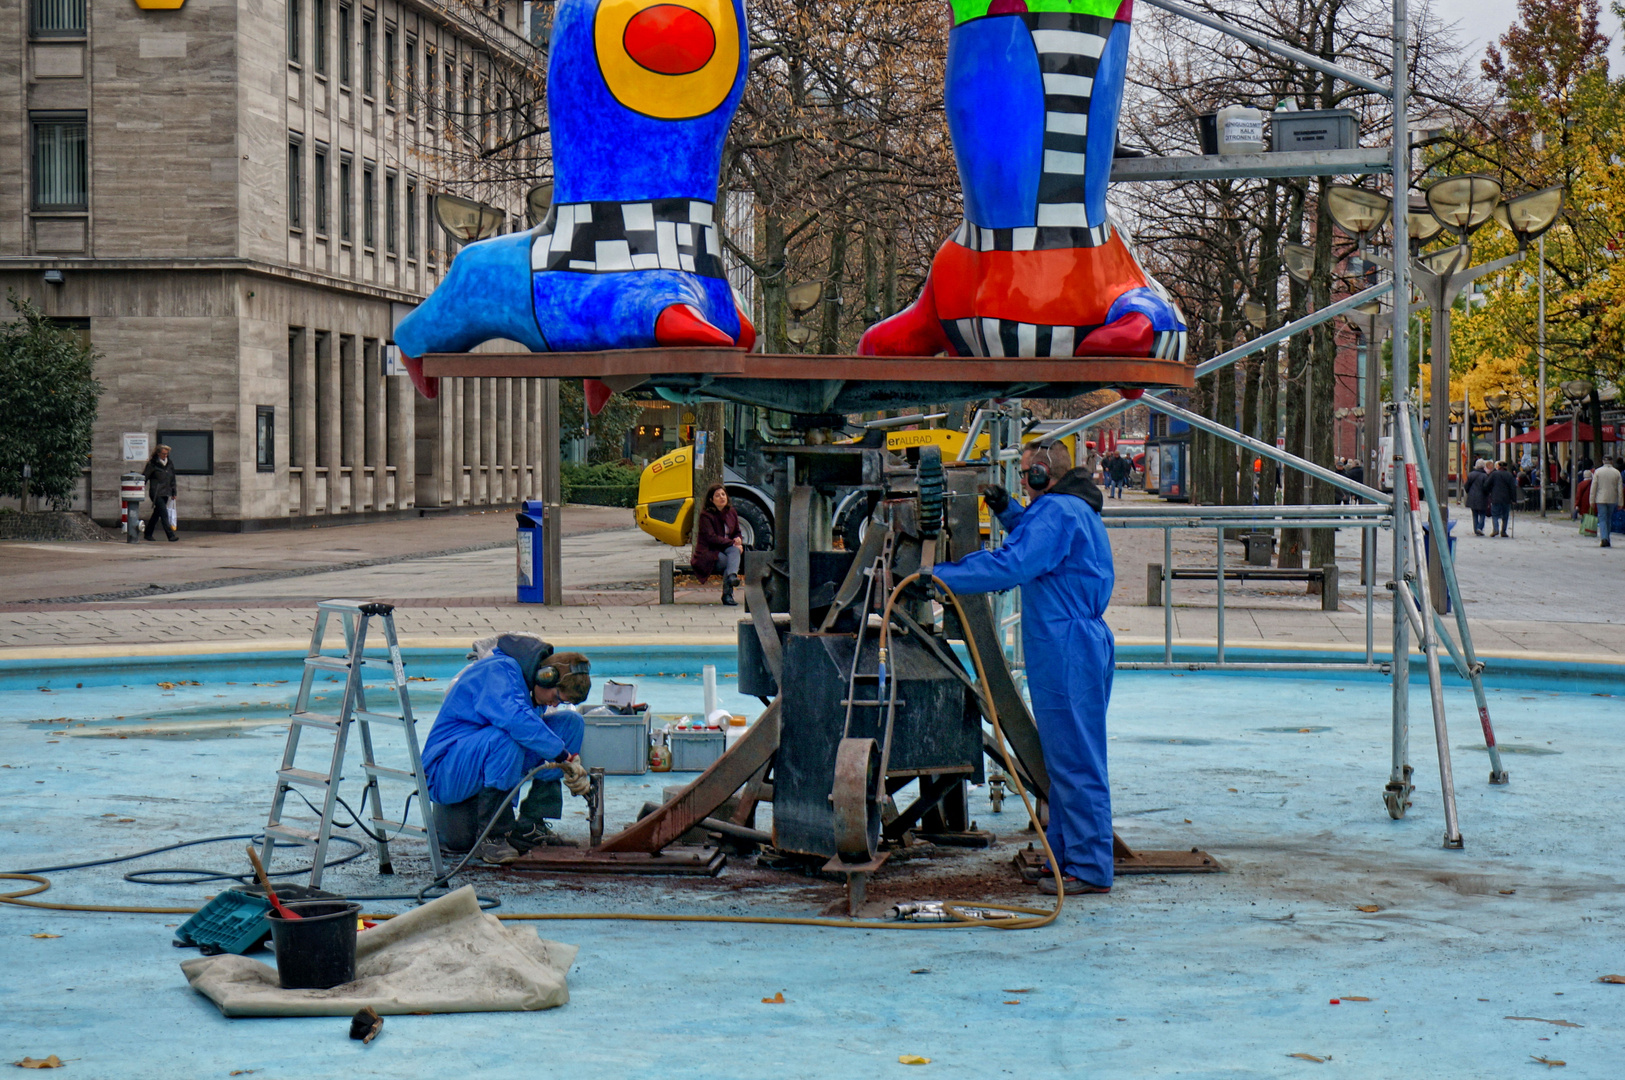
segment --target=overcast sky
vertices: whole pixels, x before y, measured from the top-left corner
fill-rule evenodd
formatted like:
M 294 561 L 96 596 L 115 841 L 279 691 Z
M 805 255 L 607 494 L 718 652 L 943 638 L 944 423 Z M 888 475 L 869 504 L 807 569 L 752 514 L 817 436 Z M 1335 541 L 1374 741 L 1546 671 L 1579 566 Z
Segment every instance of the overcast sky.
M 1497 40 L 1517 19 L 1517 0 L 1434 0 L 1435 8 L 1442 22 L 1457 24 L 1457 33 L 1475 61 L 1481 58 L 1484 46 Z M 1620 21 L 1610 9 L 1608 0 L 1601 2 L 1600 29 L 1611 38 L 1609 57 L 1611 70 L 1617 75 L 1625 64 L 1625 56 L 1620 49 L 1625 39 L 1622 35 Z

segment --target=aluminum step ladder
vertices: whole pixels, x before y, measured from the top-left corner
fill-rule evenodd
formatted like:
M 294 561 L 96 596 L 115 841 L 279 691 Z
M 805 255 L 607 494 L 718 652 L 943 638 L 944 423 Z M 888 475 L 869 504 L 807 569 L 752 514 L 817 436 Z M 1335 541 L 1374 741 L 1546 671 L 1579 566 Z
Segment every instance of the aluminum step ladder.
M 314 848 L 310 887 L 319 888 L 333 827 L 351 724 L 359 725 L 366 778 L 362 803 L 370 798 L 371 824 L 381 874 L 394 873 L 388 843 L 391 832 L 425 837 L 432 871 L 437 879 L 444 873 L 408 691 L 391 604 L 345 600 L 318 602 L 316 621 L 307 655 L 263 840 L 262 861 L 269 867 L 278 840 Z M 421 825 L 385 818 L 379 779 L 410 785 L 415 792 Z M 287 823 L 283 818 L 288 796 L 296 785 L 321 791 L 320 822 L 314 831 Z M 376 763 L 371 728 L 374 723 L 401 729 L 409 758 L 408 768 L 389 768 Z M 333 738 L 330 762 L 326 773 L 295 767 L 302 734 L 307 728 L 326 733 Z M 345 674 L 342 702 L 336 714 L 311 712 L 312 688 L 318 671 Z M 398 699 L 399 716 L 369 710 L 364 683 L 367 671 L 387 671 Z M 324 636 L 331 616 L 340 618 L 348 655 L 322 655 Z M 380 618 L 389 657 L 365 656 L 370 622 Z

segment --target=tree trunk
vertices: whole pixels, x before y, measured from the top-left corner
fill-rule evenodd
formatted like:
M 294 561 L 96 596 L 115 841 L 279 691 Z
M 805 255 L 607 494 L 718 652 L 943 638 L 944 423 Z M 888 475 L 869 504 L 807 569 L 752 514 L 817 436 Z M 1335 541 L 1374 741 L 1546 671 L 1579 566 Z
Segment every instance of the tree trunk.
M 762 335 L 764 352 L 771 354 L 786 352 L 787 307 L 786 248 L 784 220 L 771 206 L 764 205 L 762 217 L 765 273 L 758 278 L 763 304 L 763 325 L 759 328 Z
M 822 313 L 818 352 L 824 355 L 832 355 L 840 352 L 840 326 L 843 303 L 842 285 L 848 235 L 847 224 L 844 220 L 836 219 L 830 246 L 829 269 L 823 292 Z
M 1322 323 L 1313 329 L 1311 338 L 1312 376 L 1310 386 L 1311 398 L 1307 415 L 1312 421 L 1309 436 L 1310 460 L 1324 468 L 1333 468 L 1335 456 L 1335 429 L 1334 412 L 1336 341 L 1330 323 Z M 1317 178 L 1315 266 L 1312 288 L 1317 310 L 1331 303 L 1332 240 L 1333 228 L 1326 197 L 1331 178 Z M 1310 531 L 1310 565 L 1319 567 L 1335 561 L 1335 530 L 1321 529 Z M 1309 480 L 1310 500 L 1318 504 L 1329 504 L 1334 498 L 1334 488 L 1327 482 L 1317 478 Z
M 697 453 L 694 468 L 693 493 L 697 499 L 711 484 L 723 482 L 724 444 L 724 402 L 703 401 L 695 405 L 695 434 L 697 447 L 702 433 L 705 438 L 705 451 L 703 459 Z
M 1241 430 L 1252 438 L 1261 439 L 1259 419 L 1260 377 L 1261 362 L 1256 356 L 1245 361 L 1246 366 L 1242 408 Z M 1249 505 L 1260 499 L 1255 483 L 1255 474 L 1251 465 L 1256 455 L 1253 451 L 1241 447 L 1239 492 L 1241 505 Z

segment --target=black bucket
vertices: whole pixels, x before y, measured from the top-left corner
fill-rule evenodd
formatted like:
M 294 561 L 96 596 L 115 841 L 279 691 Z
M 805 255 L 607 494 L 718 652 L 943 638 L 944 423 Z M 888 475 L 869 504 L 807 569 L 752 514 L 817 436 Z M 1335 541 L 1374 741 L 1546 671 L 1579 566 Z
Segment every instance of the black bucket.
M 302 900 L 284 905 L 302 917 L 296 920 L 283 919 L 274 910 L 266 914 L 271 926 L 280 984 L 284 989 L 326 989 L 354 980 L 358 916 L 362 905 L 342 900 Z

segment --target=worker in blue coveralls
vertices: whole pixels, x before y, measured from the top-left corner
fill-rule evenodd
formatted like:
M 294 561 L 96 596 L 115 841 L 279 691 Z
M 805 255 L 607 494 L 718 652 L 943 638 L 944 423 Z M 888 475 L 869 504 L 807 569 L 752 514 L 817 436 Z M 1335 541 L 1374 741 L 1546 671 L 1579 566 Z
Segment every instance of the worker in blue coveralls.
M 934 573 L 955 593 L 983 593 L 1021 587 L 1023 645 L 1028 686 L 1049 779 L 1047 836 L 1068 893 L 1107 893 L 1113 882 L 1113 840 L 1105 725 L 1115 663 L 1115 640 L 1103 617 L 1115 584 L 1112 553 L 1100 515 L 1103 495 L 1084 469 L 1076 469 L 1064 444 L 1036 441 L 1023 450 L 1020 476 L 1030 501 L 1024 508 L 1000 485 L 982 487 L 987 506 L 1010 532 L 1001 548 L 973 552 L 958 561 L 937 566 Z M 1053 874 L 1039 879 L 1045 893 L 1057 891 Z
M 474 856 L 489 865 L 508 864 L 533 847 L 547 845 L 575 846 L 555 834 L 547 820 L 562 817 L 561 780 L 575 796 L 585 796 L 589 788 L 588 774 L 578 758 L 585 726 L 580 713 L 562 706 L 582 703 L 590 691 L 590 663 L 580 653 L 555 653 L 551 645 L 529 634 L 505 634 L 475 642 L 471 663 L 454 679 L 424 746 L 422 759 L 431 800 L 444 806 L 474 801 L 481 830 L 495 817 L 497 822 Z M 551 761 L 558 765 L 537 774 L 516 818 L 512 809 L 512 794 L 527 772 Z

